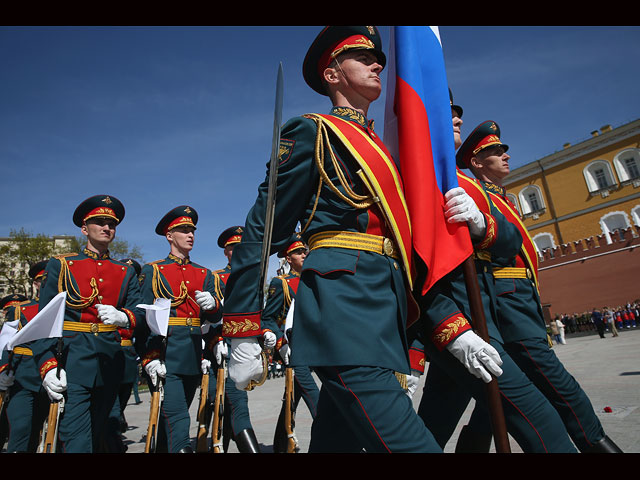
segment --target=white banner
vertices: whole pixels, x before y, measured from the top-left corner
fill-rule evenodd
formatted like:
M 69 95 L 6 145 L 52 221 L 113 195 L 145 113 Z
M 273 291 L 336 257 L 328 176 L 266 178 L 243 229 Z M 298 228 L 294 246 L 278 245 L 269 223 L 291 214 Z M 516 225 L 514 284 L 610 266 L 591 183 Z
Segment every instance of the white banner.
M 169 299 L 161 298 L 157 298 L 152 305 L 140 304 L 136 306 L 146 310 L 146 320 L 149 327 L 152 332 L 158 335 L 165 336 L 166 338 L 168 327 L 168 323 L 170 314 L 171 302 Z
M 63 326 L 67 292 L 63 291 L 57 295 L 32 319 L 17 333 L 13 337 L 7 344 L 7 350 L 13 350 L 14 346 L 26 343 L 43 338 L 58 338 L 62 337 L 63 331 Z

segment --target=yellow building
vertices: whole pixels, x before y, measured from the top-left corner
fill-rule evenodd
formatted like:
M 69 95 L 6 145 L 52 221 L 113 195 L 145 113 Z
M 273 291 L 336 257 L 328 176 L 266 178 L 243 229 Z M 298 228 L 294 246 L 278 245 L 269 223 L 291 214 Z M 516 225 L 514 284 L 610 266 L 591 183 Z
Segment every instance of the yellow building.
M 620 235 L 621 231 L 630 229 L 636 237 L 634 225 L 640 225 L 640 119 L 613 129 L 609 125 L 592 132 L 590 138 L 575 145 L 565 144 L 562 150 L 513 170 L 503 182 L 509 196 L 525 218 L 524 223 L 540 252 L 585 239 L 605 235 L 609 244 L 611 236 Z

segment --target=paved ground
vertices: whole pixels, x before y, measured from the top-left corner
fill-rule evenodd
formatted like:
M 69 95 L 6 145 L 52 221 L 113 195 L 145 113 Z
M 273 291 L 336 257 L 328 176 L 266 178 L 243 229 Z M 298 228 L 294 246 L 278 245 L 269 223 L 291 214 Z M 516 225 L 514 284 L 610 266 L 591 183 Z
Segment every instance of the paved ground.
M 605 340 L 594 334 L 573 337 L 567 336 L 567 345 L 554 345 L 554 350 L 564 364 L 587 392 L 607 434 L 627 453 L 640 453 L 640 328 L 622 331 L 615 339 L 607 332 Z M 266 380 L 264 385 L 249 393 L 249 402 L 253 426 L 264 453 L 271 452 L 273 435 L 284 389 L 284 378 Z M 129 428 L 125 435 L 129 453 L 139 453 L 144 451 L 144 442 L 149 414 L 149 394 L 145 392 L 140 394 L 143 404 L 133 405 L 133 397 L 126 410 Z M 296 417 L 296 434 L 302 453 L 308 450 L 311 419 L 305 405 L 301 401 Z M 444 450 L 448 453 L 453 452 L 459 431 L 469 417 L 472 408 L 471 404 L 451 440 Z M 413 400 L 417 409 L 420 400 L 421 390 L 420 386 Z M 511 449 L 513 453 L 521 452 L 517 444 L 511 440 Z M 194 421 L 192 425 L 192 433 L 195 442 L 197 426 Z M 196 418 L 197 400 L 192 407 L 192 418 Z M 237 453 L 235 445 L 231 442 L 230 452 Z

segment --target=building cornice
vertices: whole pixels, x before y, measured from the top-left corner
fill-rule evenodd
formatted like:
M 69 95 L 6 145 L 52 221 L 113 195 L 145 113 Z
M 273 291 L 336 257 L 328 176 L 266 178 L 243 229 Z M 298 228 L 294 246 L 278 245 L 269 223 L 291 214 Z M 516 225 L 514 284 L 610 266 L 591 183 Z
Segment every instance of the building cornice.
M 540 173 L 545 170 L 576 160 L 602 149 L 606 149 L 614 144 L 627 140 L 637 135 L 640 135 L 640 119 L 638 119 L 614 129 L 600 133 L 593 137 L 574 145 L 522 166 L 512 171 L 503 181 L 503 186 L 507 187 L 512 184 Z

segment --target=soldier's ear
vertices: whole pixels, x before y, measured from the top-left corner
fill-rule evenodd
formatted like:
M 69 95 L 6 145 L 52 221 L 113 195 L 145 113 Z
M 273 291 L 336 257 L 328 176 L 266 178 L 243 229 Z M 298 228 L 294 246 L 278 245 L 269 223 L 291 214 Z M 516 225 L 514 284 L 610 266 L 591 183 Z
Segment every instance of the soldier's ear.
M 482 163 L 480 161 L 477 156 L 472 156 L 469 162 L 470 167 L 476 169 L 480 168 L 482 167 Z
M 88 235 L 88 230 L 86 222 L 83 222 L 82 226 L 81 227 L 81 233 L 86 236 Z

